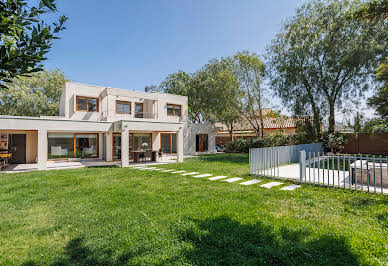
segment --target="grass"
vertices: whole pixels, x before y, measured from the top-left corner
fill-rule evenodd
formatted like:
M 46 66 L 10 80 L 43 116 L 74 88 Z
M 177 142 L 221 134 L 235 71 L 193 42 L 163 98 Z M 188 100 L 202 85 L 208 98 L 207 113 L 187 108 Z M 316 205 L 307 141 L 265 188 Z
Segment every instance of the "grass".
M 290 264 L 297 265 L 388 264 L 388 196 L 370 194 L 331 188 L 325 188 L 306 185 L 294 191 L 282 191 L 276 188 L 270 189 L 261 188 L 257 185 L 248 186 L 166 173 L 143 171 L 125 168 L 100 167 L 69 170 L 47 171 L 0 175 L 0 264 L 37 265 L 62 265 L 183 264 L 191 265 L 216 264 Z M 248 178 L 248 155 L 220 154 L 188 159 L 184 163 L 167 165 L 162 167 Z

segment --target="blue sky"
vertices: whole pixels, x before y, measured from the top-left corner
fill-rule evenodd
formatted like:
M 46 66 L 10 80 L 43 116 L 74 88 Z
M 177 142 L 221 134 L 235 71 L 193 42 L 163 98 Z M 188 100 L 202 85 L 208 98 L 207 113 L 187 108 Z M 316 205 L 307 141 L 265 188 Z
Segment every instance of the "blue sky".
M 60 68 L 71 81 L 90 84 L 136 90 L 144 90 L 145 85 L 158 84 L 169 74 L 180 70 L 194 72 L 211 59 L 231 55 L 238 51 L 247 50 L 261 54 L 274 36 L 279 30 L 282 20 L 294 14 L 294 9 L 302 4 L 303 0 L 239 0 L 120 0 L 110 1 L 96 0 L 57 0 L 57 6 L 60 12 L 70 18 L 66 25 L 67 29 L 60 34 L 61 40 L 56 40 L 46 62 L 46 68 Z

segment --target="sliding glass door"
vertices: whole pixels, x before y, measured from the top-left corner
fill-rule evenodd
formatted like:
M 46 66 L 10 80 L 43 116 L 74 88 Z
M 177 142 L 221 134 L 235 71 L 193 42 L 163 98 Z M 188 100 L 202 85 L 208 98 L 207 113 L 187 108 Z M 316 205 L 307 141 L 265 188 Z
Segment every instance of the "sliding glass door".
M 161 133 L 161 148 L 163 153 L 166 153 L 173 154 L 177 153 L 176 134 L 177 133 Z

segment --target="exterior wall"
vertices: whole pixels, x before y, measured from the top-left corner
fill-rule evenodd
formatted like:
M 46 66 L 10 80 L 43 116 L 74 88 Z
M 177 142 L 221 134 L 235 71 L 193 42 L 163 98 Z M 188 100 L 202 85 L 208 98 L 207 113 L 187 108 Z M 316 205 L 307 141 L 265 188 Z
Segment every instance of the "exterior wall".
M 163 93 L 149 93 L 113 88 L 109 88 L 83 84 L 67 82 L 63 91 L 60 103 L 60 115 L 72 120 L 107 121 L 112 122 L 122 120 L 151 121 L 160 121 L 176 123 L 182 123 L 187 122 L 187 97 Z M 99 107 L 98 112 L 76 111 L 76 96 L 83 96 L 97 98 L 99 99 Z M 131 114 L 116 114 L 116 100 L 131 102 Z M 180 117 L 167 115 L 167 103 L 177 104 L 181 105 L 182 116 Z M 145 118 L 135 118 L 135 103 L 143 103 L 143 111 L 145 114 Z
M 208 152 L 204 152 L 207 153 L 214 153 L 216 152 L 215 145 L 215 133 L 216 131 L 214 125 L 210 124 L 209 124 L 188 123 L 183 129 L 184 147 L 184 153 L 185 155 L 189 155 L 202 154 L 196 152 L 196 135 L 199 134 L 208 134 Z

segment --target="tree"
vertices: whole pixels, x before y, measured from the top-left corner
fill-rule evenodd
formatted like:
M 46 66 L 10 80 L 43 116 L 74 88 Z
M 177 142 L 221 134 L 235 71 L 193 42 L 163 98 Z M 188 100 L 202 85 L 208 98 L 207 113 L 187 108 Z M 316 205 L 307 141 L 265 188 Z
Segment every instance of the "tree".
M 264 137 L 264 126 L 262 110 L 263 110 L 263 104 L 265 100 L 262 84 L 264 77 L 265 68 L 264 64 L 255 53 L 249 53 L 247 50 L 236 54 L 234 57 L 235 62 L 234 67 L 234 71 L 240 86 L 240 90 L 242 91 L 243 95 L 239 110 L 240 110 L 241 114 L 255 130 L 257 136 Z
M 354 5 L 348 1 L 332 0 L 328 1 L 311 1 L 296 10 L 296 15 L 283 24 L 281 32 L 277 35 L 268 49 L 268 66 L 273 87 L 284 102 L 298 111 L 305 110 L 311 110 L 314 116 L 314 125 L 317 135 L 320 134 L 321 116 L 327 113 L 329 122 L 329 133 L 333 133 L 335 129 L 335 111 L 343 105 L 347 100 L 359 95 L 369 88 L 369 81 L 374 69 L 381 60 L 381 56 L 387 53 L 388 28 L 385 21 L 375 21 L 371 22 L 348 19 L 346 13 Z
M 368 99 L 368 103 L 371 107 L 375 108 L 378 115 L 382 118 L 388 119 L 388 59 L 378 67 L 377 72 L 377 80 L 383 82 L 383 86 L 379 87 L 376 94 Z
M 352 10 L 350 11 L 350 15 L 349 17 L 353 19 L 361 19 L 359 18 L 372 20 L 377 19 L 386 19 L 388 16 L 388 5 L 387 0 L 371 0 L 373 1 L 365 2 L 356 7 Z
M 37 117 L 42 116 L 59 116 L 59 103 L 62 91 L 66 81 L 67 81 L 63 72 L 58 69 L 54 70 L 46 70 L 42 72 L 32 73 L 30 77 L 19 76 L 14 78 L 8 83 L 4 89 L 0 90 L 0 114 L 4 115 L 23 116 L 33 116 Z
M 4 87 L 5 82 L 9 82 L 14 77 L 43 70 L 41 62 L 46 59 L 45 56 L 52 46 L 52 40 L 57 39 L 58 32 L 64 29 L 64 24 L 67 19 L 65 16 L 61 16 L 58 21 L 48 26 L 42 18 L 43 15 L 56 11 L 55 0 L 41 0 L 38 6 L 32 6 L 29 1 L 19 0 L 0 0 L 1 19 L 0 30 L 1 37 L 0 42 L 0 87 Z
M 199 94 L 208 95 L 203 101 L 203 111 L 206 115 L 207 120 L 223 123 L 227 128 L 229 132 L 231 140 L 233 140 L 233 136 L 234 126 L 241 116 L 239 109 L 239 104 L 242 94 L 239 87 L 240 87 L 236 77 L 233 72 L 233 59 L 229 58 L 223 58 L 219 60 L 213 59 L 195 74 L 201 81 L 202 79 L 201 86 L 196 87 L 203 92 Z
M 198 78 L 195 78 L 193 74 L 190 74 L 183 71 L 179 71 L 176 73 L 170 74 L 159 86 L 159 90 L 163 92 L 173 94 L 187 96 L 188 98 L 188 114 L 191 121 L 195 123 L 201 123 L 202 119 L 204 116 L 202 109 L 203 104 L 202 101 L 202 95 L 198 89 L 197 91 L 198 82 L 199 82 Z

